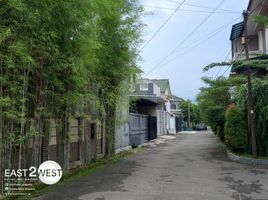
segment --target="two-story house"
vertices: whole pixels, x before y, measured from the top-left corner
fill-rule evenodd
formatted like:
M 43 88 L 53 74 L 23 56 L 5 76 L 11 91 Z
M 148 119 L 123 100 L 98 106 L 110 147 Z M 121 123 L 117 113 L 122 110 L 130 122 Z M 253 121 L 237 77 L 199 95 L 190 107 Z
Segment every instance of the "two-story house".
M 172 98 L 170 100 L 170 111 L 177 116 L 180 116 L 181 112 L 180 106 L 181 98 L 178 97 L 174 95 L 172 95 Z
M 159 135 L 164 134 L 176 134 L 176 123 L 175 114 L 171 112 L 171 106 L 172 94 L 170 84 L 168 79 L 156 79 L 154 80 L 160 88 L 161 96 L 164 100 L 165 98 L 165 104 L 158 106 L 157 114 L 158 120 L 158 126 L 159 128 L 158 133 Z M 164 126 L 161 125 L 164 124 Z
M 165 99 L 161 96 L 160 88 L 154 80 L 146 79 L 142 79 L 138 80 L 131 92 L 129 96 L 130 96 L 131 103 L 131 107 L 130 109 L 132 113 L 145 114 L 143 115 L 157 116 L 157 106 L 161 106 L 165 103 Z
M 182 115 L 180 107 L 180 103 L 182 99 L 174 95 L 172 95 L 172 99 L 170 101 L 170 112 L 174 114 L 175 116 L 175 120 L 176 132 L 182 131 L 182 123 L 183 125 Z
M 129 94 L 130 100 L 130 122 L 129 120 L 130 128 L 130 142 L 131 146 L 137 146 L 157 137 L 158 127 L 158 120 L 157 116 L 158 112 L 157 111 L 159 106 L 164 107 L 161 105 L 165 104 L 165 100 L 166 99 L 162 98 L 160 88 L 154 80 L 146 79 L 138 79 L 133 86 L 130 95 Z
M 268 0 L 250 0 L 248 6 L 247 11 L 249 15 L 247 22 L 248 43 L 249 57 L 251 59 L 268 59 L 264 54 L 268 54 L 268 28 L 263 27 L 254 21 L 253 17 L 260 15 L 264 16 L 268 16 Z M 244 42 L 244 21 L 233 25 L 230 38 L 231 42 L 232 50 L 232 60 L 243 60 L 246 58 L 243 44 Z M 242 68 L 242 69 L 231 69 L 231 75 L 238 74 L 244 74 L 247 70 Z M 263 75 L 267 74 L 267 70 L 263 69 L 254 70 L 255 74 Z

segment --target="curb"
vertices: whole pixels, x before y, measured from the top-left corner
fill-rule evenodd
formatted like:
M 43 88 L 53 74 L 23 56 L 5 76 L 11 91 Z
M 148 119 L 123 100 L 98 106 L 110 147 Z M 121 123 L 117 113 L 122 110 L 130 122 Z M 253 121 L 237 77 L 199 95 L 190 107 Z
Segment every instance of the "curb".
M 247 158 L 249 157 L 239 156 L 234 154 L 227 150 L 226 149 L 227 155 L 228 156 L 230 160 L 244 164 L 253 165 L 263 165 L 268 166 L 268 160 L 261 159 Z
M 131 146 L 127 146 L 125 147 L 119 148 L 115 150 L 115 154 L 119 154 L 118 153 L 131 150 L 133 148 Z

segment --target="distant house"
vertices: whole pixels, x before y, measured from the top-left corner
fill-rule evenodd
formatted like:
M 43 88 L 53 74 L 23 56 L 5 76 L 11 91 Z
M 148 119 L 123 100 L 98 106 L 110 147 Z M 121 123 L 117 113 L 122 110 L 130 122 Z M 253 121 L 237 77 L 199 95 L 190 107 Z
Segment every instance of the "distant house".
M 176 125 L 175 113 L 174 115 L 171 111 L 171 106 L 172 94 L 170 84 L 168 79 L 156 79 L 154 80 L 160 88 L 161 96 L 164 100 L 165 98 L 165 103 L 161 105 L 158 106 L 158 116 L 157 114 L 158 122 L 158 126 L 159 128 L 158 133 L 159 135 L 164 134 L 176 134 Z M 164 123 L 164 127 L 162 126 Z
M 170 111 L 177 116 L 180 116 L 181 114 L 180 103 L 182 99 L 174 95 L 172 95 L 172 98 L 170 100 Z
M 116 152 L 140 145 L 153 139 L 157 138 L 158 135 L 171 134 L 176 134 L 176 116 L 179 116 L 179 98 L 172 95 L 170 85 L 168 79 L 153 80 L 149 79 L 143 79 L 138 74 L 130 79 L 131 84 L 132 82 L 128 97 L 122 97 L 117 106 L 117 120 L 120 121 L 119 125 L 116 129 L 115 144 Z
M 252 16 L 261 15 L 268 16 L 268 0 L 250 0 L 247 10 L 250 14 L 248 18 L 247 25 L 248 39 L 249 59 L 268 59 L 268 56 L 263 56 L 268 53 L 268 29 L 260 26 L 260 25 L 253 21 Z M 246 58 L 245 55 L 243 43 L 244 29 L 244 21 L 233 25 L 232 27 L 231 34 L 230 38 L 232 47 L 232 60 L 243 60 Z M 245 68 L 240 69 L 236 69 L 232 68 L 231 75 L 247 73 Z M 267 74 L 267 70 L 263 69 L 254 70 L 256 75 L 263 75 Z
M 133 92 L 133 88 L 135 88 L 136 81 L 139 79 L 140 75 L 142 72 L 139 68 L 135 67 L 133 69 L 136 73 L 132 74 L 129 78 L 128 80 L 125 80 L 126 84 L 130 84 L 131 88 L 126 88 L 124 92 L 119 99 L 117 103 L 116 110 L 116 114 L 115 141 L 115 153 L 118 153 L 122 151 L 127 150 L 131 148 L 130 137 L 130 123 L 131 119 L 130 112 L 130 106 L 129 101 L 130 103 L 129 89 Z
M 154 80 L 146 79 L 140 79 L 136 81 L 130 93 L 130 134 L 130 142 L 131 146 L 137 146 L 143 143 L 156 138 L 158 129 L 157 122 L 157 113 L 158 106 L 163 107 L 161 106 L 165 103 L 165 99 L 161 97 L 160 87 L 156 83 Z
M 161 105 L 165 103 L 165 100 L 161 95 L 160 87 L 158 86 L 154 80 L 146 79 L 142 79 L 138 80 L 130 94 L 131 106 L 131 112 L 134 113 L 143 114 L 153 116 L 157 116 L 157 106 L 163 106 Z
M 175 116 L 175 120 L 176 132 L 178 132 L 182 131 L 183 122 L 182 115 L 180 107 L 180 103 L 182 100 L 182 99 L 174 95 L 172 95 L 172 99 L 170 101 L 170 112 L 174 114 Z

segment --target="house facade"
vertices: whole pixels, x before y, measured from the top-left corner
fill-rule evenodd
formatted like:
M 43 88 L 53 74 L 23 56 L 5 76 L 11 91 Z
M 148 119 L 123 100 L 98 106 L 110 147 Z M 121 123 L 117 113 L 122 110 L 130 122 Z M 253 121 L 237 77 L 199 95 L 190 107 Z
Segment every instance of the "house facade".
M 252 59 L 268 59 L 263 55 L 268 54 L 268 28 L 263 27 L 257 23 L 253 20 L 252 16 L 256 16 L 260 15 L 264 16 L 268 16 L 268 1 L 264 0 L 250 0 L 247 10 L 249 16 L 246 23 L 247 23 L 248 42 L 249 58 Z M 244 48 L 244 21 L 238 23 L 233 25 L 230 38 L 231 42 L 232 49 L 232 60 L 242 60 L 246 59 Z M 231 69 L 231 75 L 240 74 L 245 74 L 247 69 Z M 256 75 L 263 75 L 267 74 L 267 70 L 263 69 L 253 70 Z
M 160 87 L 161 96 L 164 100 L 165 98 L 165 103 L 159 106 L 158 107 L 158 116 L 157 114 L 158 119 L 159 129 L 158 133 L 159 135 L 166 134 L 176 134 L 176 120 L 175 115 L 172 111 L 171 113 L 171 106 L 172 94 L 170 84 L 168 79 L 155 79 L 156 84 Z M 161 124 L 164 124 L 164 127 L 161 127 Z
M 180 107 L 181 98 L 178 97 L 174 95 L 172 95 L 172 99 L 170 101 L 170 112 L 174 114 L 175 116 L 175 122 L 176 132 L 178 132 L 182 131 L 183 123 L 182 115 Z
M 130 146 L 136 146 L 148 141 L 149 140 L 157 138 L 158 126 L 158 106 L 163 107 L 165 100 L 161 96 L 160 88 L 154 80 L 146 79 L 139 79 L 134 86 L 129 96 L 130 96 Z
M 168 79 L 146 79 L 142 78 L 137 74 L 131 83 L 129 95 L 122 97 L 120 102 L 118 102 L 117 111 L 117 116 L 118 126 L 116 127 L 115 142 L 115 152 L 117 153 L 124 150 L 141 145 L 149 141 L 157 138 L 157 136 L 168 134 L 176 134 L 176 132 L 181 131 L 179 118 L 180 116 L 180 106 L 179 108 L 180 99 L 172 94 L 169 81 Z

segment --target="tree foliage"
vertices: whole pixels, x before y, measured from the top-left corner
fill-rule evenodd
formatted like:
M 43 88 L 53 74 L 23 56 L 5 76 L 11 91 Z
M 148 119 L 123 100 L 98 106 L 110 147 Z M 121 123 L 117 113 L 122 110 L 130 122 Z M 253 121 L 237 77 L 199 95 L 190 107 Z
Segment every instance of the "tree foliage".
M 249 151 L 248 130 L 247 121 L 245 121 L 244 117 L 244 113 L 237 107 L 229 107 L 226 112 L 224 129 L 225 139 L 225 143 L 232 151 L 240 153 L 248 153 Z
M 121 94 L 123 82 L 134 72 L 132 68 L 136 66 L 137 56 L 137 47 L 142 26 L 139 17 L 142 10 L 137 0 L 56 0 L 29 1 L 25 0 L 0 0 L 0 7 L 0 84 L 1 88 L 0 105 L 1 112 L 0 119 L 0 141 L 5 153 L 2 164 L 9 165 L 13 164 L 15 153 L 19 150 L 19 165 L 36 165 L 40 163 L 41 144 L 48 139 L 50 123 L 55 120 L 57 136 L 57 155 L 59 163 L 66 169 L 68 168 L 69 150 L 69 121 L 71 117 L 80 120 L 91 121 L 95 122 L 105 120 L 107 124 L 106 128 L 111 137 L 106 142 L 112 144 L 114 128 L 115 106 Z M 32 158 L 22 162 L 31 139 L 33 143 Z M 107 152 L 113 152 L 113 144 Z
M 188 119 L 188 109 L 190 106 L 190 117 L 191 121 L 193 124 L 193 128 L 195 128 L 200 122 L 200 111 L 198 105 L 190 101 L 187 101 L 182 99 L 180 102 L 180 107 L 183 121 L 186 123 Z
M 213 131 L 222 139 L 220 140 L 224 140 L 224 130 L 225 116 L 225 112 L 227 107 L 230 103 L 231 102 L 230 98 L 229 89 L 230 84 L 226 78 L 222 77 L 221 77 L 216 80 L 214 80 L 206 77 L 202 79 L 207 85 L 207 87 L 201 88 L 201 91 L 197 98 L 199 107 L 200 107 L 201 119 L 207 124 L 211 126 Z
M 266 78 L 255 78 L 253 82 L 253 90 L 254 104 L 255 120 L 257 136 L 258 155 L 261 156 L 267 156 L 268 154 L 268 100 L 268 79 Z M 239 108 L 243 113 L 243 120 L 247 122 L 248 120 L 248 115 L 247 108 L 248 102 L 246 97 L 247 95 L 247 86 L 248 85 L 244 84 L 237 88 L 236 95 L 235 94 L 236 98 L 237 105 Z

